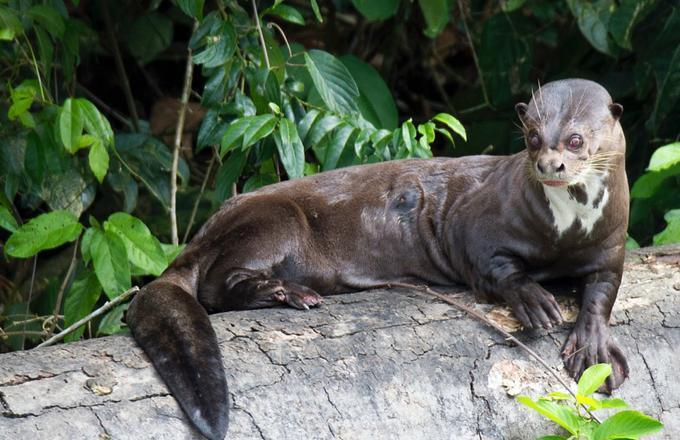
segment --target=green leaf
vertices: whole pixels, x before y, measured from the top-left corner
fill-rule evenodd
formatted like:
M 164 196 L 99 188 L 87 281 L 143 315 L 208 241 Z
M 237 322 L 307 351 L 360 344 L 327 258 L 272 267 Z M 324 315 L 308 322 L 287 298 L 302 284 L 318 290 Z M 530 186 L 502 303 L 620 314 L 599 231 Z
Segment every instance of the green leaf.
M 627 250 L 632 249 L 639 249 L 640 247 L 639 243 L 632 237 L 628 235 L 626 240 L 625 247 Z
M 39 87 L 36 81 L 30 80 L 25 80 L 17 87 L 11 90 L 10 95 L 12 104 L 8 110 L 8 118 L 11 120 L 15 120 L 28 112 L 35 99 L 35 98 L 38 93 Z
M 449 5 L 447 0 L 418 0 L 419 4 L 427 25 L 426 29 L 424 31 L 425 35 L 431 38 L 436 37 L 444 28 L 449 21 Z
M 680 209 L 675 209 L 670 211 L 669 211 L 664 215 L 667 225 L 665 229 L 653 237 L 653 245 L 660 245 L 680 243 Z
M 64 305 L 64 325 L 69 326 L 86 316 L 92 311 L 100 296 L 101 296 L 102 288 L 98 281 L 95 273 L 89 270 L 81 271 L 66 294 Z M 71 342 L 80 339 L 85 329 L 84 325 L 64 337 L 66 342 Z
M 0 7 L 0 40 L 12 41 L 16 35 L 19 35 L 23 33 L 23 27 L 17 15 L 15 10 L 1 6 Z
M 173 25 L 171 20 L 165 16 L 155 12 L 150 13 L 136 18 L 125 30 L 124 37 L 130 53 L 143 64 L 148 63 L 153 60 L 161 53 L 168 48 L 172 41 L 173 37 Z
M 15 219 L 10 211 L 7 207 L 0 205 L 0 227 L 12 233 L 16 231 L 19 227 Z
M 323 22 L 323 19 L 321 15 L 317 1 L 318 0 L 310 0 L 310 3 L 314 14 L 316 18 L 319 22 Z
M 577 434 L 579 427 L 579 419 L 573 414 L 569 408 L 547 400 L 532 401 L 528 396 L 517 396 L 517 401 L 523 405 L 527 406 L 561 426 L 572 434 Z
M 243 135 L 242 149 L 246 149 L 259 140 L 271 134 L 276 126 L 277 118 L 270 114 L 249 117 L 249 123 Z
M 204 0 L 176 0 L 176 3 L 185 14 L 200 21 L 202 19 L 204 3 Z
M 249 152 L 238 149 L 233 151 L 228 158 L 219 169 L 216 174 L 216 196 L 218 200 L 225 200 L 232 192 L 232 186 L 238 179 L 246 162 Z
M 337 117 L 333 115 L 325 115 L 316 121 L 309 131 L 305 139 L 305 144 L 314 147 L 320 144 L 322 140 L 343 122 Z
M 121 238 L 116 234 L 110 231 L 103 231 L 95 229 L 91 241 L 90 250 L 96 275 L 106 294 L 111 299 L 115 298 L 131 287 L 130 265 L 126 251 L 125 245 Z
M 347 55 L 340 58 L 341 62 L 345 65 L 356 82 L 360 95 L 358 103 L 359 109 L 364 117 L 376 127 L 388 129 L 392 130 L 396 128 L 398 123 L 398 114 L 395 102 L 389 89 L 378 72 L 374 67 L 351 55 Z
M 562 436 L 556 435 L 549 435 L 547 436 L 543 436 L 536 439 L 538 440 L 568 440 L 567 438 Z
M 45 5 L 34 5 L 26 11 L 26 15 L 32 20 L 37 23 L 54 37 L 59 39 L 63 36 L 65 28 L 64 21 L 55 8 Z
M 503 2 L 502 7 L 503 11 L 507 12 L 511 12 L 516 10 L 522 7 L 526 2 L 526 0 L 507 0 Z
M 621 0 L 611 16 L 608 27 L 609 31 L 618 45 L 628 50 L 632 50 L 631 37 L 636 24 L 649 12 L 650 6 L 654 5 L 654 0 Z
M 99 327 L 97 331 L 97 335 L 109 335 L 119 333 L 124 330 L 125 330 L 126 326 L 123 322 L 124 314 L 130 303 L 121 304 L 115 307 L 104 316 L 100 322 Z
M 307 136 L 311 128 L 316 121 L 321 115 L 319 111 L 315 109 L 311 109 L 313 110 L 308 111 L 298 125 L 298 132 L 301 139 L 306 139 Z
M 104 224 L 105 231 L 114 233 L 121 239 L 124 245 L 129 261 L 146 273 L 153 275 L 158 276 L 167 268 L 168 262 L 160 243 L 157 238 L 153 236 L 147 226 L 139 219 L 126 213 L 118 212 L 111 215 Z
M 61 141 L 66 150 L 73 154 L 77 151 L 77 143 L 82 133 L 84 121 L 78 100 L 69 97 L 64 103 L 59 114 L 59 133 Z
M 84 98 L 79 98 L 75 100 L 77 102 L 83 121 L 85 129 L 93 136 L 97 137 L 102 143 L 104 147 L 109 147 L 113 145 L 114 141 L 114 134 L 109 122 L 101 113 L 93 103 Z
M 187 244 L 181 244 L 177 245 L 164 243 L 160 243 L 162 249 L 165 255 L 168 264 L 172 263 L 175 259 L 185 248 Z
M 412 153 L 415 149 L 416 137 L 416 129 L 411 119 L 410 119 L 402 124 L 401 129 L 401 138 L 408 152 Z
M 680 163 L 679 163 L 671 167 L 660 171 L 651 171 L 644 174 L 635 181 L 631 190 L 631 198 L 649 198 L 655 195 L 661 186 L 667 178 L 677 175 L 680 175 Z
M 218 144 L 224 135 L 229 126 L 226 122 L 223 121 L 218 111 L 213 109 L 207 111 L 202 121 L 197 136 L 197 145 L 196 150 L 199 151 L 205 147 L 211 145 Z
M 194 41 L 196 49 L 201 48 L 193 57 L 193 63 L 207 67 L 216 67 L 229 62 L 235 51 L 237 37 L 233 25 L 228 21 L 222 21 L 218 16 L 212 15 L 210 20 L 206 19 L 193 37 L 190 42 L 190 47 Z M 200 29 L 205 25 L 207 29 Z M 197 36 L 201 36 L 197 40 Z
M 623 400 L 619 398 L 608 398 L 610 399 L 606 399 L 600 400 L 600 408 L 610 408 L 614 409 L 627 408 L 628 404 Z
M 458 119 L 451 115 L 446 113 L 439 113 L 432 119 L 446 125 L 452 132 L 457 134 L 467 141 L 467 135 L 465 129 Z
M 663 424 L 656 420 L 644 414 L 637 411 L 622 411 L 610 417 L 606 420 L 594 431 L 593 440 L 628 439 L 637 439 L 644 435 L 652 434 L 659 431 L 663 428 Z
M 230 123 L 223 136 L 221 142 L 220 156 L 223 157 L 227 152 L 236 147 L 237 143 L 243 136 L 251 121 L 250 117 L 242 117 L 234 120 Z
M 326 52 L 319 50 L 311 50 L 305 54 L 305 63 L 315 86 L 319 94 L 329 110 L 339 113 L 352 113 L 358 110 L 356 99 L 359 95 L 359 91 L 354 80 L 349 72 L 342 62 L 332 55 Z
M 612 368 L 610 364 L 600 363 L 602 364 L 596 364 L 589 367 L 584 371 L 578 382 L 577 391 L 577 396 L 589 396 L 595 392 L 605 381 L 612 373 Z
M 5 251 L 8 255 L 19 258 L 27 258 L 32 256 L 43 250 L 55 248 L 65 243 L 74 241 L 80 234 L 83 228 L 76 217 L 71 213 L 63 210 L 59 210 L 37 216 L 19 228 L 10 236 L 5 245 Z
M 383 0 L 379 1 L 371 0 L 351 0 L 356 9 L 369 21 L 379 21 L 384 20 L 395 15 L 396 12 L 400 3 L 400 0 Z
M 616 55 L 615 47 L 610 44 L 608 33 L 608 25 L 611 13 L 610 6 L 611 2 L 593 2 L 589 0 L 567 0 L 567 3 L 577 21 L 579 28 L 584 36 L 596 50 L 608 55 Z
M 245 193 L 250 192 L 270 184 L 276 183 L 278 182 L 277 175 L 268 173 L 262 174 L 259 173 L 252 176 L 244 182 L 243 191 Z
M 279 17 L 286 21 L 296 24 L 305 25 L 305 20 L 301 13 L 295 8 L 291 6 L 283 4 L 279 4 L 275 6 L 267 9 L 264 13 L 268 13 Z
M 331 170 L 336 168 L 339 159 L 350 139 L 358 129 L 348 124 L 342 124 L 331 139 L 330 139 L 323 162 L 323 171 Z
M 290 179 L 294 179 L 303 176 L 305 157 L 304 146 L 299 136 L 294 122 L 284 118 L 280 121 L 278 129 L 274 135 L 274 138 L 281 161 Z
M 102 144 L 98 138 L 92 145 L 89 151 L 88 157 L 88 161 L 90 168 L 97 179 L 101 184 L 106 175 L 109 165 L 109 155 L 106 149 Z
M 84 263 L 88 264 L 91 259 L 91 248 L 92 238 L 96 232 L 97 228 L 95 227 L 90 227 L 85 230 L 85 232 L 82 237 L 80 245 L 81 247 L 81 254 L 83 258 Z M 93 224 L 92 220 L 90 223 Z M 93 217 L 90 218 L 93 219 Z
M 657 148 L 652 155 L 649 164 L 648 171 L 662 171 L 680 163 L 680 142 L 675 142 L 658 148 Z

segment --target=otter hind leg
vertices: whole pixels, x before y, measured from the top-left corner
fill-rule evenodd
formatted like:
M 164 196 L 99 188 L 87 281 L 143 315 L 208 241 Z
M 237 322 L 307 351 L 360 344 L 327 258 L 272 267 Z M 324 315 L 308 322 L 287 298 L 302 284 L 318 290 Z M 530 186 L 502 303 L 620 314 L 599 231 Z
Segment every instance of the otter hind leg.
M 311 307 L 319 306 L 323 301 L 322 297 L 317 292 L 310 288 L 294 282 L 277 278 L 268 271 L 261 271 L 243 268 L 230 269 L 225 278 L 222 292 L 213 292 L 210 298 L 200 298 L 205 306 L 212 311 L 240 310 L 272 307 L 282 304 L 286 304 L 294 308 L 307 310 Z

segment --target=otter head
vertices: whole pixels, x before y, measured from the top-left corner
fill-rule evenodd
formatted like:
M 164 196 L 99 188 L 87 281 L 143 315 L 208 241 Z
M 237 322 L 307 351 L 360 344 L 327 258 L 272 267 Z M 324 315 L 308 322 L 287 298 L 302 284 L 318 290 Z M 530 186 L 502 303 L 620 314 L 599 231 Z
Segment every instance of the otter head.
M 621 127 L 618 121 L 624 109 L 620 104 L 614 103 L 606 90 L 595 82 L 579 79 L 569 79 L 549 83 L 539 88 L 529 103 L 518 103 L 515 107 L 522 124 L 529 160 L 529 174 L 544 185 L 555 187 L 564 187 L 585 183 L 590 176 L 604 173 L 617 164 L 616 157 L 622 157 L 625 152 L 625 141 Z

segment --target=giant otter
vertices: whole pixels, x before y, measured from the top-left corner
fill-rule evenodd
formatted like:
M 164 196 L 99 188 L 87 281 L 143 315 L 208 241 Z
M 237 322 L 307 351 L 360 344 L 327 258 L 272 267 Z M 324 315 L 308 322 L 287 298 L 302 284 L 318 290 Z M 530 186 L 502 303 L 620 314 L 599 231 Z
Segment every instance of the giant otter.
M 226 200 L 161 277 L 145 286 L 131 304 L 126 319 L 138 344 L 144 349 L 192 422 L 207 438 L 223 439 L 228 425 L 228 393 L 216 338 L 207 313 L 287 304 L 303 310 L 320 304 L 321 295 L 360 290 L 393 282 L 411 282 L 440 284 L 465 283 L 474 290 L 504 298 L 525 328 L 549 328 L 563 321 L 555 298 L 537 282 L 564 276 L 581 278 L 584 286 L 581 311 L 562 352 L 567 370 L 577 379 L 587 366 L 600 362 L 612 363 L 613 373 L 606 386 L 610 390 L 620 385 L 629 374 L 625 357 L 609 335 L 608 322 L 622 276 L 629 198 L 624 164 L 625 140 L 619 121 L 622 109 L 598 83 L 572 78 L 544 85 L 528 104 L 520 103 L 516 107 L 525 134 L 526 150 L 514 155 L 406 160 L 351 167 L 273 185 Z

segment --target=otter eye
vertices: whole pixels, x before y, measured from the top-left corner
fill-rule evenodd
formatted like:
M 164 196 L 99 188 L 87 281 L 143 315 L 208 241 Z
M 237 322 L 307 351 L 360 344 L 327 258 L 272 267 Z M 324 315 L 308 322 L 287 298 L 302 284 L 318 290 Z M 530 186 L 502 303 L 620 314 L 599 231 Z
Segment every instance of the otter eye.
M 541 144 L 541 140 L 538 134 L 535 130 L 531 130 L 528 135 L 527 139 L 528 139 L 529 146 L 533 148 L 539 148 Z
M 581 136 L 576 134 L 575 134 L 570 137 L 567 147 L 570 151 L 576 151 L 580 149 L 583 144 L 583 140 Z

